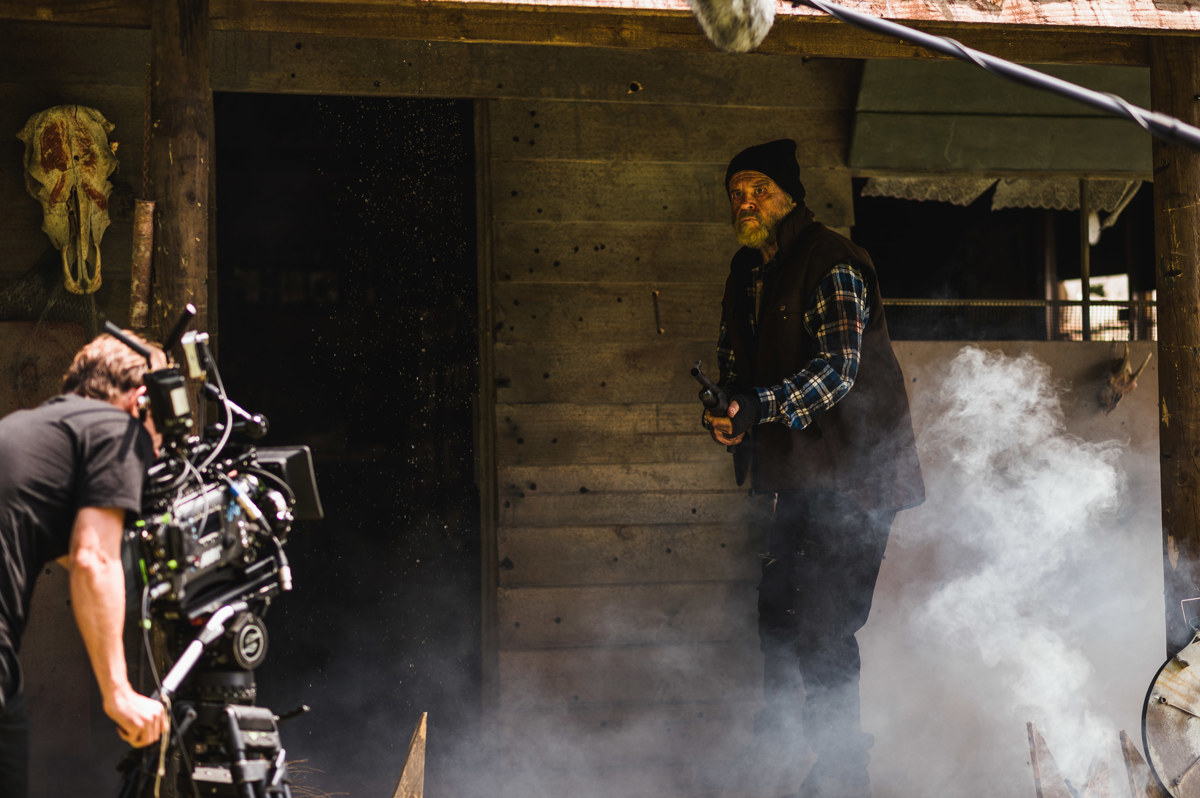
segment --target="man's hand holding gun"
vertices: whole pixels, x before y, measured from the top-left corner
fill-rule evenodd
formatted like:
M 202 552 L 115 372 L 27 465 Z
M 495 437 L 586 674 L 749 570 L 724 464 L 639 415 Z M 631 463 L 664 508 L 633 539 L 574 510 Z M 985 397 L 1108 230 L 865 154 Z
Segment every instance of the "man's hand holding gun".
M 742 442 L 746 433 L 758 420 L 759 404 L 754 397 L 737 393 L 730 399 L 725 391 L 702 372 L 700 361 L 696 361 L 691 373 L 701 385 L 699 397 L 705 408 L 702 418 L 702 424 L 711 434 L 714 440 L 726 446 L 735 446 Z

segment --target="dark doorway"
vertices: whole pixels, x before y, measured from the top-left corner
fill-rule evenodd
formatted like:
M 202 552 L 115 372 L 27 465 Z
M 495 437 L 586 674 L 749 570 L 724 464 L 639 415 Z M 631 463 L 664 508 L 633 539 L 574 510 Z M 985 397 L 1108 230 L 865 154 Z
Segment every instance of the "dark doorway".
M 266 444 L 307 444 L 312 448 L 326 519 L 296 526 L 288 543 L 296 590 L 279 598 L 266 617 L 271 638 L 267 662 L 258 670 L 259 702 L 281 714 L 304 702 L 313 712 L 281 728 L 297 783 L 319 794 L 390 795 L 421 712 L 429 712 L 428 778 L 448 770 L 450 752 L 476 725 L 480 702 L 480 571 L 478 494 L 474 481 L 473 407 L 477 370 L 475 182 L 472 104 L 462 101 L 218 94 L 215 101 L 218 235 L 218 359 L 230 398 L 271 421 Z

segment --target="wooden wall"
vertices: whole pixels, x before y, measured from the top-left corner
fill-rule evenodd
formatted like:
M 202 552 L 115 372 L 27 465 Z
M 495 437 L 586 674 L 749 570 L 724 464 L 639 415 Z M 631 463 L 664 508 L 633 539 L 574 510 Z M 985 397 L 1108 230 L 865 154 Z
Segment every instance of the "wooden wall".
M 667 795 L 713 789 L 747 742 L 761 686 L 755 615 L 758 545 L 747 533 L 748 498 L 734 484 L 728 455 L 698 427 L 700 408 L 688 369 L 697 358 L 715 376 L 714 348 L 722 286 L 733 249 L 723 182 L 726 162 L 740 147 L 780 137 L 797 138 L 811 205 L 832 226 L 852 224 L 849 172 L 842 167 L 859 71 L 854 63 L 775 61 L 756 59 L 762 86 L 751 93 L 716 92 L 712 73 L 675 73 L 650 103 L 637 93 L 596 101 L 572 90 L 555 97 L 488 101 L 496 390 L 497 398 L 499 719 L 507 767 L 530 766 L 548 794 L 589 794 L 600 776 L 616 795 Z M 563 62 L 567 70 L 602 67 L 621 83 L 618 54 L 611 63 Z M 782 108 L 779 86 L 794 92 Z M 538 791 L 518 777 L 523 794 Z
M 359 39 L 218 31 L 213 38 L 213 87 L 220 91 L 478 98 L 481 171 L 484 380 L 494 387 L 494 414 L 482 417 L 481 487 L 495 494 L 494 516 L 484 518 L 484 567 L 495 588 L 483 597 L 495 621 L 484 679 L 491 685 L 503 782 L 522 795 L 604 777 L 618 795 L 661 795 L 712 782 L 747 739 L 760 685 L 754 616 L 757 548 L 744 531 L 749 502 L 733 482 L 728 455 L 699 428 L 700 405 L 688 370 L 697 358 L 715 375 L 714 347 L 722 286 L 733 244 L 723 186 L 724 164 L 741 147 L 783 136 L 796 138 L 811 205 L 825 222 L 847 230 L 853 222 L 849 171 L 843 168 L 858 81 L 858 62 L 758 56 Z M 4 23 L 0 35 L 13 46 L 0 49 L 0 128 L 16 132 L 28 114 L 61 101 L 98 107 L 115 123 L 126 195 L 140 188 L 142 103 L 149 36 L 145 31 Z M 21 187 L 20 144 L 0 139 L 1 285 L 22 273 L 43 246 L 35 205 Z M 105 284 L 115 290 L 128 286 L 129 221 L 116 216 L 105 241 Z M 120 319 L 124 294 L 105 308 Z

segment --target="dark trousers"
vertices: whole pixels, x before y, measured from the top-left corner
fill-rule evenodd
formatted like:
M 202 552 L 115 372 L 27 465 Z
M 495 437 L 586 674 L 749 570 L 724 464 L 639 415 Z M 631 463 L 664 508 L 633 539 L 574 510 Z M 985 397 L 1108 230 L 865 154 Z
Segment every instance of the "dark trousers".
M 28 720 L 23 693 L 18 692 L 0 712 L 0 795 L 4 798 L 25 798 L 28 794 L 28 768 L 29 746 Z
M 868 512 L 842 494 L 825 491 L 779 493 L 769 528 L 769 552 L 764 556 L 759 594 L 759 631 L 764 660 L 764 694 L 769 714 L 773 707 L 785 707 L 803 684 L 804 700 L 801 716 L 805 737 L 820 757 L 845 756 L 864 761 L 869 738 L 861 733 L 859 687 L 860 659 L 856 633 L 867 621 L 894 511 Z

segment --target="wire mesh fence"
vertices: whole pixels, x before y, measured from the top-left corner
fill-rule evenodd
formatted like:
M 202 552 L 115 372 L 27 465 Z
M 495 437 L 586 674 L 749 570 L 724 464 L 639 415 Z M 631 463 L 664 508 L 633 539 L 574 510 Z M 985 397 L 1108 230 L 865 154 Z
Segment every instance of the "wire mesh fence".
M 884 302 L 891 336 L 894 340 L 1107 340 L 1111 341 L 1156 340 L 1156 302 L 1143 300 L 1089 301 L 1086 306 L 1080 301 L 1058 300 L 952 300 L 895 299 Z M 1089 335 L 1084 334 L 1085 327 L 1090 329 Z

